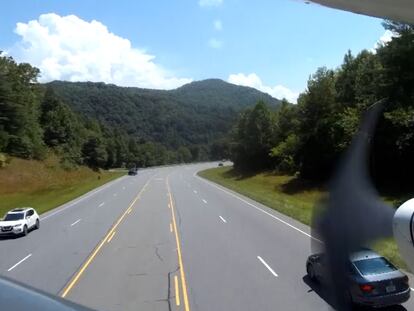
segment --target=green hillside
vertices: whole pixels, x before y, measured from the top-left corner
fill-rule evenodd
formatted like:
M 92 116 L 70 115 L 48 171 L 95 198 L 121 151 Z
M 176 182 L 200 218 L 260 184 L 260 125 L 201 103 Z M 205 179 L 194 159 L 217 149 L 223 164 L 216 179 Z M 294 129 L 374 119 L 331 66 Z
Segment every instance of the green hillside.
M 160 143 L 169 148 L 176 148 L 180 146 L 203 145 L 209 145 L 227 134 L 241 109 L 254 105 L 259 100 L 263 100 L 274 106 L 280 102 L 266 94 L 251 88 L 233 85 L 218 79 L 210 79 L 187 84 L 177 89 L 168 91 L 123 87 L 102 83 L 80 82 L 74 83 L 70 82 L 56 81 L 46 85 L 52 88 L 59 97 L 78 113 L 91 118 L 96 118 L 104 124 L 114 127 L 118 127 L 142 141 L 151 141 Z

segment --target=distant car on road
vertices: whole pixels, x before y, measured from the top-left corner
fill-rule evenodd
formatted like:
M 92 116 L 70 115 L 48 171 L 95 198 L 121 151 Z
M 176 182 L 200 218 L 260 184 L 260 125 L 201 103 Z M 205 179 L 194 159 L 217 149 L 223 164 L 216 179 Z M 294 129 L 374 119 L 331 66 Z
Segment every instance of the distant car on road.
M 136 168 L 132 168 L 128 171 L 128 175 L 133 176 L 137 175 L 138 171 L 138 169 Z
M 410 297 L 409 277 L 395 267 L 385 258 L 371 250 L 367 249 L 362 250 L 354 253 L 350 256 L 348 273 L 349 281 L 349 288 L 346 296 L 351 304 L 375 307 L 385 307 L 400 304 L 406 302 Z M 324 254 L 309 255 L 306 265 L 307 274 L 312 281 L 316 281 L 322 283 L 326 283 L 326 258 Z
M 219 163 L 218 164 L 219 167 L 223 166 L 223 163 L 221 162 Z
M 40 229 L 40 220 L 39 216 L 36 211 L 32 208 L 17 208 L 8 212 L 0 223 L 0 235 L 27 235 L 30 229 Z

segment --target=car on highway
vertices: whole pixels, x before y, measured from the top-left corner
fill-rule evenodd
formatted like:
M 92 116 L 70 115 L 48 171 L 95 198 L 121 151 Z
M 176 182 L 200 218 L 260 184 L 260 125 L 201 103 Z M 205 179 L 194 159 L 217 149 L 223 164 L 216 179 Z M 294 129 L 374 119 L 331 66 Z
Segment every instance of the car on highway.
M 36 211 L 32 208 L 17 208 L 8 212 L 5 216 L 0 222 L 0 235 L 21 235 L 26 236 L 31 229 L 40 229 L 40 218 Z
M 130 170 L 129 168 L 128 175 L 130 176 L 134 176 L 138 174 L 138 168 L 131 168 Z
M 400 271 L 385 258 L 373 251 L 368 249 L 363 249 L 359 251 L 351 254 L 349 261 L 348 274 L 349 287 L 346 296 L 351 304 L 375 307 L 383 307 L 401 304 L 407 301 L 410 297 L 410 291 L 409 280 L 406 274 Z M 327 268 L 327 262 L 325 254 L 314 254 L 309 256 L 306 263 L 306 268 L 307 274 L 311 280 L 323 284 L 327 284 L 325 275 Z
M 222 167 L 223 165 L 223 163 L 221 162 L 217 164 L 219 165 L 217 166 Z

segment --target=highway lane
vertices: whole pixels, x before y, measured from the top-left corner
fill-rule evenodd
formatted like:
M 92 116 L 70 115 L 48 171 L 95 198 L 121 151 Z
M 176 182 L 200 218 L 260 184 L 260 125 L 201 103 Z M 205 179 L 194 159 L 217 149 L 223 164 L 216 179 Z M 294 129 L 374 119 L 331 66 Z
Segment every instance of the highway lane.
M 147 170 L 134 177 L 125 176 L 109 183 L 77 199 L 41 216 L 41 228 L 32 232 L 26 237 L 13 239 L 1 238 L 0 243 L 0 274 L 23 282 L 50 293 L 57 295 L 87 257 L 121 213 L 138 193 L 148 179 L 156 173 L 151 170 Z
M 26 239 L 0 241 L 0 252 L 8 246 L 7 264 L 0 264 L 2 273 L 53 293 L 64 294 L 67 299 L 101 310 L 329 310 L 329 304 L 324 299 L 324 293 L 308 281 L 305 275 L 305 261 L 310 252 L 310 231 L 308 227 L 260 204 L 200 178 L 196 174 L 198 170 L 217 165 L 212 163 L 152 169 L 135 177 L 125 177 L 95 194 L 57 214 L 56 227 L 45 228 L 47 219 L 43 222 L 40 230 L 29 235 L 37 247 L 20 251 L 12 242 Z M 10 272 L 6 270 L 32 252 L 32 255 Z M 112 208 L 99 212 L 101 201 Z M 414 310 L 414 305 L 411 299 L 406 305 L 407 310 Z M 69 229 L 77 228 L 83 239 Z M 90 226 L 97 217 L 94 230 Z M 64 220 L 69 214 L 71 221 Z M 64 221 L 66 229 L 62 229 Z

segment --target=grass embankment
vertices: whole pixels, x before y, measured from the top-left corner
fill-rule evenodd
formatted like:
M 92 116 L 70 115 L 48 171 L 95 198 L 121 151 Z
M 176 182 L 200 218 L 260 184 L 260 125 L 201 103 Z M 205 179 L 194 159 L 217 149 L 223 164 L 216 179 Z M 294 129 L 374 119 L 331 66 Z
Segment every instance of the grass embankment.
M 71 200 L 97 187 L 123 175 L 126 172 L 113 172 L 103 171 L 97 172 L 85 167 L 80 167 L 70 170 L 66 170 L 62 168 L 57 158 L 52 156 L 44 161 L 25 160 L 17 158 L 11 158 L 7 166 L 0 169 L 0 218 L 11 208 L 30 206 L 35 208 L 38 213 L 43 213 Z
M 313 185 L 309 183 L 291 176 L 281 175 L 277 175 L 271 172 L 266 173 L 262 173 L 246 176 L 241 175 L 234 171 L 232 167 L 222 167 L 205 170 L 199 173 L 199 175 L 244 195 L 254 200 L 272 208 L 305 224 L 310 225 L 312 217 L 312 212 L 315 205 L 327 193 L 325 189 Z M 408 269 L 399 254 L 396 243 L 391 239 L 380 242 L 373 246 L 374 249 L 388 258 L 396 265 L 401 268 Z

